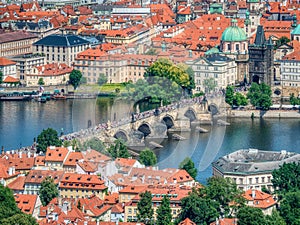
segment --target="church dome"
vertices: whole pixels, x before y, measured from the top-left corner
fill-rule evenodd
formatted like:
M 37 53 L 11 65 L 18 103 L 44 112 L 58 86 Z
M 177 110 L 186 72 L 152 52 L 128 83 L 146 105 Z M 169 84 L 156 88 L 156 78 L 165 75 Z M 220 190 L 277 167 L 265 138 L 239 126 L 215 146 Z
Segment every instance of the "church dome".
M 247 37 L 245 31 L 236 25 L 236 21 L 234 18 L 232 21 L 232 25 L 230 27 L 226 28 L 224 32 L 222 34 L 221 40 L 225 42 L 233 42 L 246 41 L 247 39 Z

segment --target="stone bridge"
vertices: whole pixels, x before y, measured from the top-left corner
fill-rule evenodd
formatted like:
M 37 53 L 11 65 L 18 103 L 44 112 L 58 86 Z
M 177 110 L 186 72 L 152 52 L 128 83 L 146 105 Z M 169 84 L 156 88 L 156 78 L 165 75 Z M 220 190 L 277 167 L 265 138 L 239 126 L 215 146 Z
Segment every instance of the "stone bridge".
M 122 139 L 130 145 L 137 144 L 145 139 L 156 138 L 163 138 L 167 137 L 167 131 L 191 131 L 191 123 L 206 124 L 211 124 L 212 118 L 211 114 L 216 115 L 219 111 L 219 101 L 208 99 L 208 101 L 200 101 L 195 99 L 193 100 L 189 100 L 167 106 L 161 107 L 157 109 L 132 115 L 131 117 L 120 123 L 116 122 L 108 122 L 106 128 L 98 131 L 91 131 L 91 127 L 85 131 L 81 131 L 82 135 L 76 135 L 76 138 L 83 142 L 93 137 L 97 137 L 105 142 L 111 142 L 113 138 Z

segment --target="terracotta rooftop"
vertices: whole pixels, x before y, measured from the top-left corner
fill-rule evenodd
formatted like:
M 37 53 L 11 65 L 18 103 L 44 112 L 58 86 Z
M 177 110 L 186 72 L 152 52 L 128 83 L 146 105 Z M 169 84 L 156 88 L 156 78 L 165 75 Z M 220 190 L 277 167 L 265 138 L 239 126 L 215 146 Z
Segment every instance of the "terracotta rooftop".
M 83 159 L 83 156 L 81 152 L 70 152 L 67 158 L 64 162 L 63 165 L 66 166 L 73 166 L 75 167 L 77 163 L 80 159 Z
M 3 57 L 0 57 L 0 66 L 15 65 L 16 65 L 16 62 L 15 62 Z
M 46 177 L 50 177 L 54 179 L 54 183 L 57 184 L 58 184 L 62 177 L 64 173 L 63 171 L 59 171 L 45 170 L 30 170 L 29 174 L 27 175 L 25 180 L 25 184 L 27 183 L 31 183 L 40 184 Z
M 18 78 L 15 78 L 11 76 L 7 76 L 3 81 L 3 83 L 16 83 L 20 81 Z
M 250 190 L 252 189 L 248 190 L 243 194 L 244 199 L 245 198 L 247 202 L 248 200 L 248 205 L 252 206 L 257 208 L 266 209 L 275 205 L 276 203 L 276 202 L 271 195 L 258 190 Z M 249 202 L 252 202 L 250 205 Z
M 45 162 L 49 161 L 53 162 L 63 162 L 68 154 L 69 152 L 69 150 L 67 148 L 63 147 L 56 147 L 52 146 L 54 147 L 48 147 L 46 153 Z
M 26 177 L 24 176 L 20 176 L 18 177 L 13 181 L 7 185 L 11 190 L 16 191 L 23 191 L 24 189 L 25 181 Z
M 38 197 L 37 195 L 21 194 L 15 194 L 14 197 L 18 207 L 21 211 L 27 214 L 32 214 L 34 210 L 35 204 L 36 206 L 37 197 Z
M 0 36 L 0 43 L 13 42 L 26 39 L 30 39 L 37 38 L 37 36 L 33 34 L 23 31 L 16 31 L 14 32 L 1 33 Z
M 69 66 L 64 63 L 53 63 L 49 64 L 46 64 L 41 66 L 37 66 L 36 68 L 38 72 L 38 75 L 47 76 L 57 76 L 67 74 L 72 72 L 73 68 Z M 30 74 L 33 75 L 37 75 L 35 74 Z
M 63 176 L 59 185 L 60 188 L 69 188 L 74 189 L 72 188 L 81 189 L 88 189 L 99 190 L 103 190 L 107 188 L 104 184 L 104 182 L 101 178 L 96 175 L 79 174 L 69 173 L 65 173 Z

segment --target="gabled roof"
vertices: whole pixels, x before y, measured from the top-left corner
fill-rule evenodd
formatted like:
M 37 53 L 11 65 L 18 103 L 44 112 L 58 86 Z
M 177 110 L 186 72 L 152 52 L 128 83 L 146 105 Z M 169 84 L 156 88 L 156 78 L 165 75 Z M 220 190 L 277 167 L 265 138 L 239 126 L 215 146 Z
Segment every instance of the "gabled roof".
M 263 191 L 248 189 L 243 195 L 243 196 L 246 200 L 250 206 L 263 209 L 266 209 L 275 205 L 276 203 L 277 202 L 273 199 L 272 195 L 262 192 Z M 249 202 L 252 202 L 250 205 Z
M 16 177 L 18 178 L 7 185 L 11 190 L 16 191 L 20 191 L 24 190 L 25 181 L 26 177 L 24 176 L 18 176 L 20 177 Z
M 18 207 L 21 211 L 27 214 L 32 214 L 34 210 L 38 195 L 20 194 L 15 194 L 14 197 Z
M 76 166 L 77 162 L 81 159 L 83 159 L 83 156 L 81 152 L 70 152 L 70 153 L 67 158 L 63 164 L 65 166 Z
M 25 185 L 29 183 L 41 184 L 44 179 L 48 177 L 50 177 L 55 180 L 54 181 L 55 184 L 58 184 L 62 177 L 64 173 L 64 171 L 60 171 L 46 170 L 30 170 L 29 174 L 26 177 L 25 181 Z
M 0 57 L 0 66 L 15 65 L 16 65 L 16 62 L 15 62 L 3 57 Z
M 76 46 L 85 45 L 89 44 L 89 42 L 82 38 L 78 36 L 74 35 L 69 35 L 71 34 L 65 35 L 54 34 L 45 37 L 34 43 L 33 45 L 55 46 L 67 47 Z
M 186 220 L 181 221 L 178 225 L 196 225 L 196 223 L 195 223 L 191 220 L 188 218 L 184 219 Z
M 48 147 L 46 153 L 45 162 L 49 161 L 62 162 L 64 161 L 66 157 L 69 152 L 67 148 L 63 147 L 56 147 L 52 146 L 54 147 Z
M 16 83 L 20 81 L 18 78 L 15 78 L 11 76 L 7 76 L 3 81 L 3 83 Z

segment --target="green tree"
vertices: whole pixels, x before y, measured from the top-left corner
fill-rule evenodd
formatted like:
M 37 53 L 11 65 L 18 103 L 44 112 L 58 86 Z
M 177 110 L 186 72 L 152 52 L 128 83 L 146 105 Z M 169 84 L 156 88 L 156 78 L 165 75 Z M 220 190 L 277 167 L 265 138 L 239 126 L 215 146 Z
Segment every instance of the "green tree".
M 238 106 L 246 106 L 248 103 L 247 98 L 242 94 L 238 92 L 234 94 L 233 101 L 233 105 Z
M 214 177 L 210 177 L 207 181 L 207 186 L 199 190 L 203 197 L 213 200 L 217 202 L 219 206 L 219 212 L 223 214 L 227 217 L 227 216 L 231 216 L 231 212 L 230 208 L 233 208 L 235 212 L 238 208 L 239 208 L 244 206 L 245 202 L 244 198 L 242 196 L 242 192 L 238 189 L 236 185 L 230 178 Z M 235 202 L 235 204 L 229 204 L 233 202 Z
M 48 129 L 44 130 L 38 135 L 37 140 L 37 148 L 39 151 L 46 152 L 47 147 L 50 146 L 60 146 L 62 145 L 62 141 L 58 138 L 58 134 L 57 131 L 51 128 L 46 128 Z
M 3 82 L 3 74 L 1 70 L 0 72 L 0 84 L 4 83 Z
M 127 147 L 124 142 L 120 139 L 118 139 L 114 141 L 114 144 L 109 147 L 108 152 L 110 153 L 111 157 L 115 159 L 118 158 L 129 158 L 131 156 L 129 152 L 128 151 Z
M 197 173 L 197 168 L 196 170 L 194 162 L 190 159 L 192 158 L 187 157 L 180 163 L 179 168 L 179 169 L 183 169 L 187 171 L 190 175 L 192 177 L 195 179 L 196 179 Z
M 49 177 L 48 177 L 42 181 L 41 186 L 39 191 L 39 195 L 43 206 L 44 206 L 48 205 L 51 200 L 56 197 L 58 197 L 59 193 L 58 189 L 56 184 L 55 184 L 53 179 Z
M 36 221 L 31 215 L 27 215 L 21 212 L 19 208 L 18 208 L 14 198 L 13 193 L 9 188 L 5 187 L 1 184 L 0 185 L 0 224 L 3 225 L 37 225 Z
M 72 146 L 72 147 L 75 151 L 79 151 L 83 149 L 83 147 L 79 140 L 77 139 L 73 139 L 71 140 L 64 140 L 63 142 L 63 146 L 66 147 Z
M 13 193 L 9 188 L 5 187 L 1 184 L 0 185 L 0 221 L 3 219 L 13 216 L 13 215 L 21 213 L 17 206 L 14 198 Z
M 82 75 L 80 71 L 78 70 L 74 70 L 70 73 L 69 78 L 69 84 L 71 84 L 74 88 L 74 90 L 78 87 L 82 78 Z
M 171 225 L 172 223 L 172 217 L 170 205 L 170 199 L 165 195 L 162 200 L 161 204 L 158 208 L 156 212 L 157 216 L 156 225 Z
M 211 93 L 209 92 L 214 91 L 217 86 L 217 81 L 213 78 L 206 78 L 208 79 L 204 79 L 203 84 L 203 85 L 205 88 L 205 92 Z
M 89 148 L 100 152 L 104 152 L 105 151 L 105 147 L 103 143 L 99 138 L 95 137 L 92 137 L 94 138 L 88 140 L 83 143 L 83 149 L 85 150 L 89 149 Z
M 182 208 L 177 220 L 177 222 L 181 221 L 187 218 L 191 219 L 194 222 L 198 225 L 206 225 L 214 221 L 219 215 L 218 211 L 217 210 L 218 207 L 217 202 L 214 201 L 209 199 L 200 197 L 198 193 L 194 190 L 188 195 L 189 196 L 183 198 L 181 201 L 181 206 Z
M 99 86 L 100 84 L 100 86 L 106 83 L 107 83 L 108 79 L 105 75 L 106 74 L 101 73 L 99 76 L 97 82 Z
M 300 105 L 300 99 L 295 97 L 294 93 L 290 94 L 290 99 L 289 97 L 290 103 L 291 105 L 295 106 L 296 105 Z
M 296 192 L 290 192 L 286 194 L 280 204 L 280 214 L 285 221 L 287 225 L 299 225 L 300 223 L 300 192 L 299 190 Z
M 290 39 L 288 37 L 284 36 L 280 38 L 276 41 L 276 43 L 274 47 L 276 49 L 282 45 L 290 42 Z
M 238 221 L 238 225 L 267 225 L 265 219 L 264 215 L 261 209 L 247 206 L 245 206 L 240 209 L 237 214 Z
M 250 101 L 250 102 L 253 106 L 258 107 L 264 110 L 268 110 L 272 104 L 271 95 L 271 90 L 270 86 L 269 86 L 264 83 L 263 83 L 259 85 L 257 83 L 253 82 L 250 88 L 248 94 L 247 92 L 247 97 Z
M 273 178 L 272 181 L 275 191 L 281 194 L 284 194 L 288 192 L 292 192 L 300 190 L 300 164 L 298 163 L 292 162 L 294 163 L 285 163 L 278 168 L 280 169 L 277 169 L 273 170 L 272 174 Z
M 234 94 L 234 90 L 233 86 L 227 86 L 226 89 L 225 98 L 225 102 L 231 106 L 233 106 Z
M 267 215 L 265 218 L 266 222 L 267 225 L 286 225 L 286 223 L 283 218 L 282 218 L 277 210 L 273 210 L 272 214 L 271 215 Z
M 146 51 L 145 55 L 157 55 L 157 53 L 156 49 L 152 48 L 151 48 L 147 51 Z
M 21 214 L 16 214 L 10 217 L 4 219 L 0 221 L 1 225 L 38 225 L 35 218 L 34 218 L 30 215 L 28 215 L 24 213 L 19 213 Z
M 172 82 L 170 83 L 174 82 L 181 87 L 184 91 L 183 93 L 191 93 L 191 91 L 194 87 L 195 86 L 194 81 L 194 77 L 190 76 L 187 72 L 188 71 L 179 66 L 174 65 L 172 62 L 166 59 L 160 59 L 155 62 L 149 67 L 148 68 L 145 73 L 144 76 L 147 81 L 151 85 L 155 83 L 154 77 L 162 77 L 166 78 Z
M 141 152 L 139 156 L 139 161 L 146 166 L 153 166 L 157 163 L 157 159 L 155 153 L 151 150 L 148 148 L 147 148 L 142 151 Z
M 45 85 L 45 83 L 43 79 L 44 78 L 39 78 L 38 83 L 38 85 Z
M 145 192 L 140 194 L 140 199 L 137 205 L 137 218 L 138 222 L 142 222 L 147 225 L 148 224 L 153 224 L 153 217 L 154 211 L 152 207 L 152 196 L 151 192 L 147 191 Z

